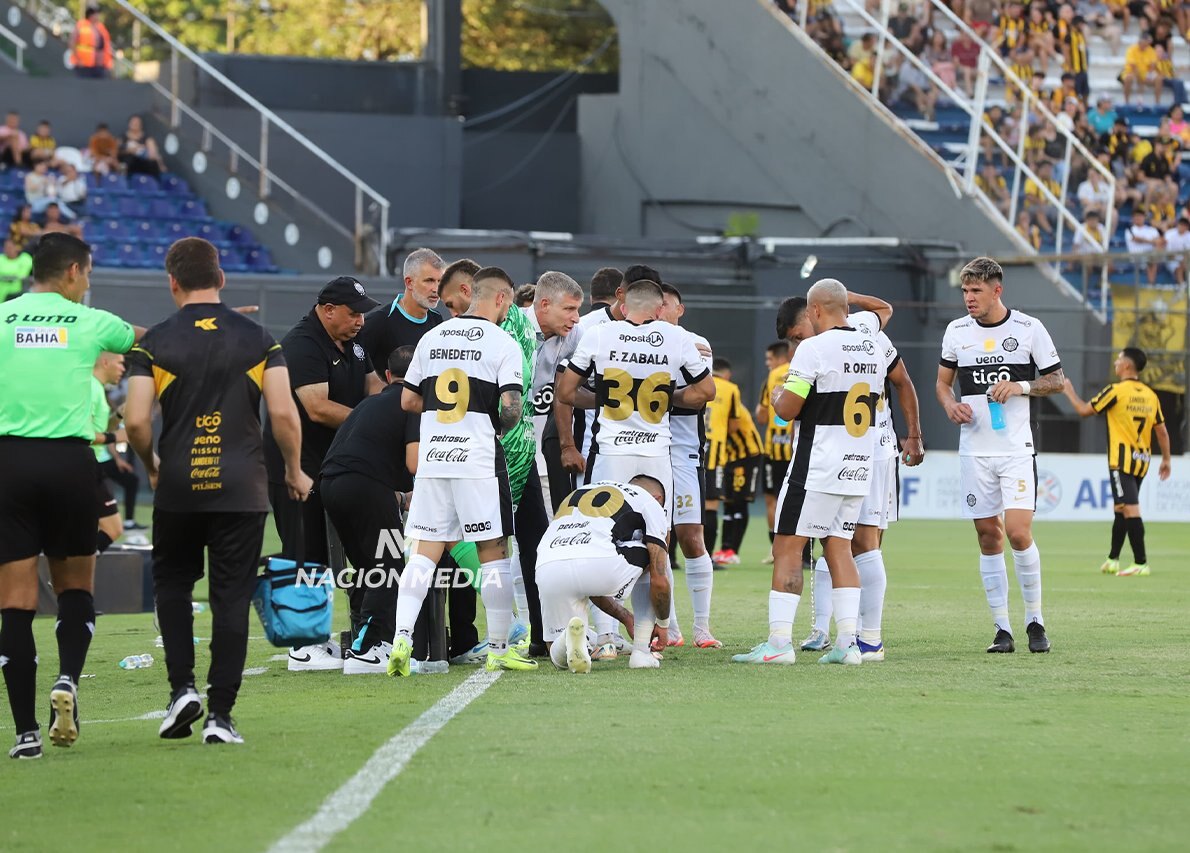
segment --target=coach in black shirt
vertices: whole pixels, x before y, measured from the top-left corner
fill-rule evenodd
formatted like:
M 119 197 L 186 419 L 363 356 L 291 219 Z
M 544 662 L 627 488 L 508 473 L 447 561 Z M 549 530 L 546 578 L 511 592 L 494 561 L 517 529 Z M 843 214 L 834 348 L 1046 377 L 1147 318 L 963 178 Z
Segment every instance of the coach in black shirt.
M 356 572 L 364 573 L 365 580 L 359 608 L 360 627 L 351 649 L 344 651 L 344 674 L 384 673 L 395 630 L 396 584 L 380 584 L 381 573 L 389 581 L 403 568 L 401 511 L 407 507 L 414 486 L 421 418 L 405 411 L 401 405 L 401 384 L 416 348 L 409 346 L 394 351 L 389 357 L 385 389 L 358 404 L 340 428 L 323 462 L 320 491 L 328 515 L 343 542 L 345 552 Z
M 355 339 L 363 325 L 364 313 L 378 306 L 357 280 L 343 275 L 326 284 L 319 293 L 316 305 L 281 341 L 302 426 L 301 469 L 317 481 L 325 456 L 340 425 L 369 392 L 380 388 L 380 381 L 370 375 L 364 350 Z M 269 478 L 269 497 L 284 556 L 296 558 L 298 529 L 304 529 L 304 560 L 325 564 L 328 558 L 327 537 L 323 505 L 317 487 L 304 504 L 292 500 L 284 487 L 283 468 L 275 442 L 265 443 Z
M 219 294 L 224 282 L 216 247 L 201 238 L 185 238 L 171 245 L 165 263 L 172 295 L 179 311 L 147 332 L 128 357 L 129 377 L 125 419 L 129 441 L 143 461 L 154 489 L 152 570 L 156 605 L 172 695 L 159 735 L 165 738 L 187 737 L 202 714 L 201 699 L 195 689 L 192 592 L 207 563 L 212 620 L 209 711 L 202 735 L 206 743 L 243 743 L 229 716 L 238 694 L 247 649 L 249 608 L 261 553 L 268 504 L 259 410 L 263 395 L 283 461 L 282 475 L 289 497 L 298 502 L 312 490 L 313 482 L 300 468 L 300 423 L 289 393 L 289 378 L 281 348 L 262 327 L 221 303 Z M 162 424 L 156 455 L 153 451 L 152 412 L 154 399 L 160 400 Z
M 379 306 L 368 315 L 358 338 L 367 354 L 371 366 L 379 380 L 383 382 L 390 354 L 402 346 L 416 346 L 425 333 L 444 321 L 443 316 L 435 311 L 439 303 L 439 289 L 446 263 L 431 249 L 420 248 L 413 251 L 406 258 L 403 266 L 404 292 L 390 303 Z

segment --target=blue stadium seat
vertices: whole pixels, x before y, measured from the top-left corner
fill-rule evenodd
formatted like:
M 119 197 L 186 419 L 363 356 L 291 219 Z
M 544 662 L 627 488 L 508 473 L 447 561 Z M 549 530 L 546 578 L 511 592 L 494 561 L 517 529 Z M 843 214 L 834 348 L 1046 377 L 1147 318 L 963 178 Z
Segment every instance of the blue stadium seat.
M 240 249 L 231 247 L 225 247 L 219 249 L 220 261 L 220 265 L 225 271 L 232 272 L 242 272 L 250 270 Z
M 118 207 L 115 203 L 112 197 L 96 192 L 90 192 L 87 197 L 85 210 L 87 215 L 100 218 L 117 216 L 119 213 Z
M 267 249 L 260 247 L 261 248 L 249 249 L 244 259 L 248 270 L 252 272 L 261 273 L 272 273 L 277 272 L 277 268 L 273 262 L 271 257 Z
M 150 204 L 147 200 L 134 196 L 127 196 L 119 198 L 118 206 L 119 216 L 131 219 L 140 219 L 149 216 L 151 209 Z
M 154 219 L 161 220 L 179 219 L 178 202 L 172 198 L 167 196 L 150 200 L 150 214 Z
M 161 192 L 160 186 L 157 180 L 152 176 L 138 173 L 130 176 L 127 179 L 129 187 L 132 191 L 140 195 L 146 195 L 157 194 Z
M 232 242 L 242 246 L 255 246 L 258 244 L 254 235 L 246 227 L 233 223 L 228 223 L 226 227 L 226 238 Z
M 113 243 L 117 243 L 129 240 L 134 236 L 127 222 L 119 218 L 101 220 L 98 224 L 102 229 L 102 239 Z
M 177 216 L 182 219 L 191 220 L 205 220 L 209 218 L 205 205 L 201 200 L 192 199 L 182 202 L 178 207 Z
M 168 194 L 180 196 L 188 196 L 192 195 L 191 189 L 185 180 L 173 174 L 166 174 L 161 177 L 160 182 L 161 189 Z
M 126 180 L 123 175 L 116 173 L 110 173 L 101 177 L 99 181 L 99 187 L 106 192 L 119 194 L 127 192 L 128 188 Z

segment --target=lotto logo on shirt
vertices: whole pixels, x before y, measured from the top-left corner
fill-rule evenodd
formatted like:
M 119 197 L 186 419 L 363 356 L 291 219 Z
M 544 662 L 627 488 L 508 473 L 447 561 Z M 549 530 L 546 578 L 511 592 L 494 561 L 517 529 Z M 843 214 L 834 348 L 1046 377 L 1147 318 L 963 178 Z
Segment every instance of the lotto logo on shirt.
M 18 348 L 53 348 L 64 349 L 68 347 L 68 330 L 64 327 L 15 327 L 14 345 Z

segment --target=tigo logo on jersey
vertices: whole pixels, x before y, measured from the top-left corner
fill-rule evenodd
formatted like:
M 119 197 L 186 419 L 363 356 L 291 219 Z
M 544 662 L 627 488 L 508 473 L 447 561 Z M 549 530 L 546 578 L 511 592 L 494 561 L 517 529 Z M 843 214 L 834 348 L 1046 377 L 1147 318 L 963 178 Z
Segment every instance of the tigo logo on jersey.
M 68 347 L 68 330 L 64 327 L 15 327 L 14 345 L 18 348 L 53 348 L 64 349 Z

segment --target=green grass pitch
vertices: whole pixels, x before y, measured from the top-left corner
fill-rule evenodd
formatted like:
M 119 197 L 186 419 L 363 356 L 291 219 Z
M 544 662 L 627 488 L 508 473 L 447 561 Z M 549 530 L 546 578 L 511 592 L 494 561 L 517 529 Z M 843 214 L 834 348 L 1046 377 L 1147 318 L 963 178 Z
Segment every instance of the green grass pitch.
M 715 574 L 714 628 L 727 647 L 723 651 L 670 650 L 660 671 L 630 672 L 624 657 L 580 678 L 545 666 L 536 673 L 508 673 L 432 739 L 379 795 L 368 812 L 334 839 L 328 850 L 719 850 L 780 847 L 793 850 L 1185 850 L 1190 818 L 1185 802 L 1190 771 L 1190 648 L 1185 620 L 1190 600 L 1190 528 L 1174 524 L 1149 524 L 1150 578 L 1100 576 L 1108 525 L 1038 523 L 1051 655 L 989 656 L 983 650 L 993 634 L 979 579 L 973 529 L 965 522 L 902 522 L 889 531 L 885 551 L 890 580 L 885 622 L 888 661 L 856 668 L 820 667 L 808 652 L 791 668 L 730 665 L 729 657 L 766 637 L 768 579 L 763 521 L 753 520 L 742 566 Z M 158 719 L 135 719 L 164 707 L 168 689 L 150 615 L 101 617 L 81 689 L 82 737 L 69 751 L 50 747 L 40 762 L 7 762 L 0 773 L 2 850 L 261 851 L 308 817 L 384 743 L 474 670 L 405 679 L 288 672 L 255 623 L 236 721 L 248 744 L 239 748 L 157 740 Z M 52 619 L 36 621 L 43 698 L 57 669 Z M 159 658 L 150 670 L 123 672 L 116 661 L 142 651 Z M 1013 580 L 1011 611 L 1020 646 L 1024 646 L 1021 601 Z M 811 612 L 808 594 L 799 609 L 795 641 L 807 634 Z M 689 638 L 689 595 L 679 572 L 676 593 Z M 196 617 L 196 633 L 209 637 L 209 613 Z M 199 651 L 200 682 L 207 662 L 205 643 Z

